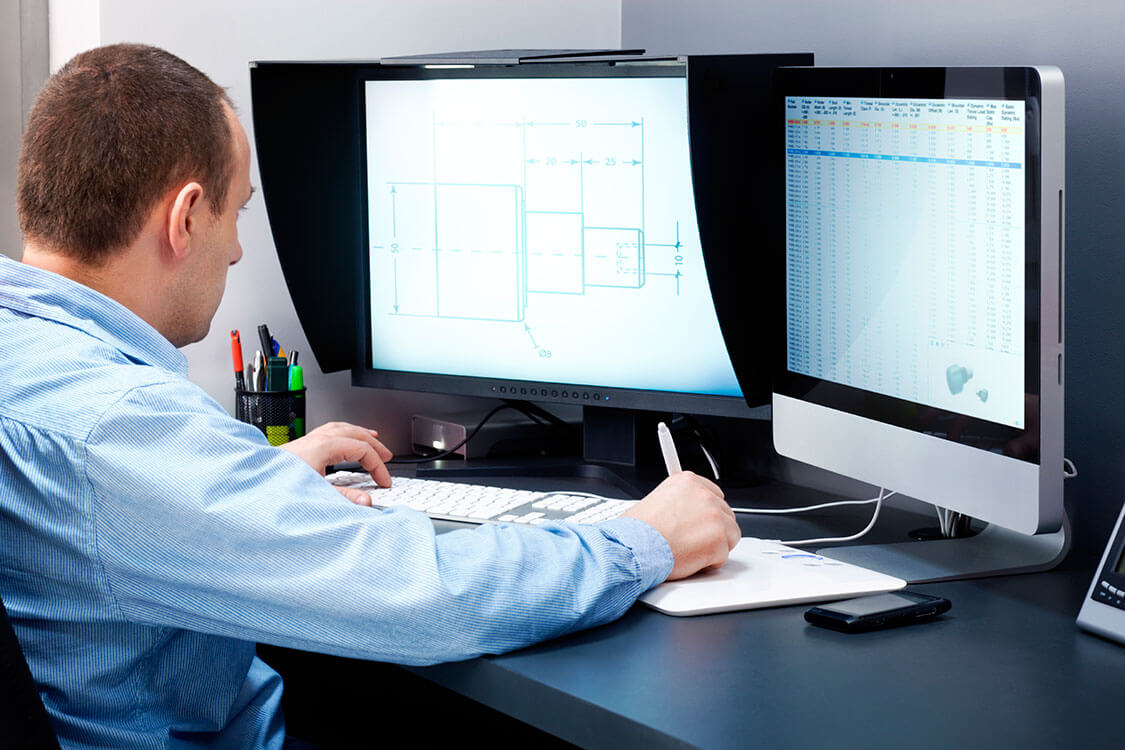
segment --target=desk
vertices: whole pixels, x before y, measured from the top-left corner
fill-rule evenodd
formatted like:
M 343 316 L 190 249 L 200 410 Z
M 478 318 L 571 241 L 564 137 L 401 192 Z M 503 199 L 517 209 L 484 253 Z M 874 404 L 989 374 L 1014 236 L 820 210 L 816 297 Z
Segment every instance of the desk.
M 668 617 L 638 605 L 615 623 L 502 656 L 410 670 L 416 674 L 573 743 L 589 747 L 701 747 L 705 748 L 866 747 L 1120 747 L 1125 690 L 1125 648 L 1078 630 L 1074 621 L 1093 572 L 1063 567 L 1049 573 L 911 587 L 951 599 L 953 610 L 935 622 L 865 634 L 843 634 L 806 625 L 802 606 L 685 618 Z M 901 515 L 891 527 L 910 521 Z
M 307 703 L 308 726 L 321 727 L 330 711 L 359 717 L 360 729 L 370 724 L 372 711 L 407 693 L 395 716 L 413 728 L 446 725 L 458 736 L 479 722 L 480 708 L 456 706 L 447 713 L 408 713 L 433 698 L 401 680 L 441 686 L 484 705 L 568 741 L 586 747 L 816 748 L 821 747 L 997 748 L 1120 747 L 1125 690 L 1125 648 L 1080 631 L 1074 623 L 1093 570 L 1067 563 L 1049 573 L 911 587 L 950 598 L 952 610 L 934 622 L 865 634 L 844 634 L 808 626 L 802 618 L 806 605 L 687 618 L 668 617 L 638 605 L 614 623 L 504 655 L 422 668 L 407 668 L 308 654 L 285 689 L 296 704 Z M 790 538 L 848 533 L 865 525 L 871 510 L 824 511 L 801 518 L 740 519 L 744 534 Z M 727 492 L 734 505 L 798 505 L 825 500 L 823 495 L 796 487 L 778 485 Z M 905 530 L 937 521 L 907 504 L 885 508 L 870 541 L 899 541 Z M 510 746 L 520 740 L 478 729 L 489 745 Z M 507 485 L 541 484 L 543 480 L 509 479 Z M 388 692 L 372 703 L 371 694 L 382 685 Z
M 593 747 L 864 747 L 1120 747 L 1122 708 L 1125 704 L 1125 649 L 1078 630 L 1073 622 L 1090 576 L 1079 570 L 969 582 L 933 584 L 913 588 L 951 598 L 953 610 L 933 623 L 865 634 L 842 634 L 807 625 L 802 618 L 804 606 L 676 619 L 637 606 L 616 623 L 506 655 L 418 669 L 414 673 L 578 745 Z

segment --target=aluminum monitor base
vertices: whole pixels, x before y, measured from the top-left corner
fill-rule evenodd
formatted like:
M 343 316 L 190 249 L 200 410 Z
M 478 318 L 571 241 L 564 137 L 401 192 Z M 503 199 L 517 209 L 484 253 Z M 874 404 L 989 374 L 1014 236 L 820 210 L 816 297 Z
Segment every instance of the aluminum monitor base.
M 821 555 L 904 579 L 913 584 L 1045 571 L 1053 568 L 1064 559 L 1070 548 L 1071 536 L 1069 520 L 1064 512 L 1062 527 L 1057 532 L 1028 535 L 1011 531 L 995 525 L 989 525 L 977 535 L 966 538 L 824 548 L 816 551 Z

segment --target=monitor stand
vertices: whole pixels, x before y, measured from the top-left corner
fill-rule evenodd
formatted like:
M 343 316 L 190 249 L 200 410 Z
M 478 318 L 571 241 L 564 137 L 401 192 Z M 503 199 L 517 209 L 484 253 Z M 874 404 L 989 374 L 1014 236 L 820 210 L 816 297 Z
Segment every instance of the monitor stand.
M 975 536 L 899 543 L 824 548 L 817 551 L 820 555 L 904 579 L 913 584 L 1045 571 L 1053 568 L 1063 560 L 1070 548 L 1071 535 L 1069 519 L 1064 512 L 1062 527 L 1056 532 L 1027 535 L 990 524 Z

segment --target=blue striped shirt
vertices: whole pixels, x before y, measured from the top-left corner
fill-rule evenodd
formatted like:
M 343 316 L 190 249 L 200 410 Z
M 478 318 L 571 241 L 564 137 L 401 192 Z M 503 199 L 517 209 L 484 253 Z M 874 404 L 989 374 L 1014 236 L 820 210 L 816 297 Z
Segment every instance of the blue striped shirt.
M 284 739 L 280 677 L 255 656 L 255 642 L 405 664 L 424 664 L 498 653 L 616 618 L 671 571 L 672 557 L 665 540 L 647 524 L 627 517 L 596 526 L 486 527 L 437 535 L 426 516 L 410 510 L 377 511 L 351 504 L 298 457 L 269 446 L 260 432 L 231 418 L 210 396 L 187 380 L 186 359 L 165 338 L 120 304 L 67 278 L 0 258 L 0 592 L 63 746 L 133 748 L 197 746 L 279 747 Z

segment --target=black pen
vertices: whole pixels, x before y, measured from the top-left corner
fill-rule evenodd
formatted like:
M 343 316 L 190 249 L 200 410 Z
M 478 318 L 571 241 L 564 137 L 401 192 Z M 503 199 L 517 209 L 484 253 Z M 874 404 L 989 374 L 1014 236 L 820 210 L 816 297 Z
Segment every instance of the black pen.
M 258 331 L 260 339 L 262 354 L 266 357 L 272 356 L 273 351 L 272 340 L 269 330 L 266 324 L 264 323 L 258 326 Z

